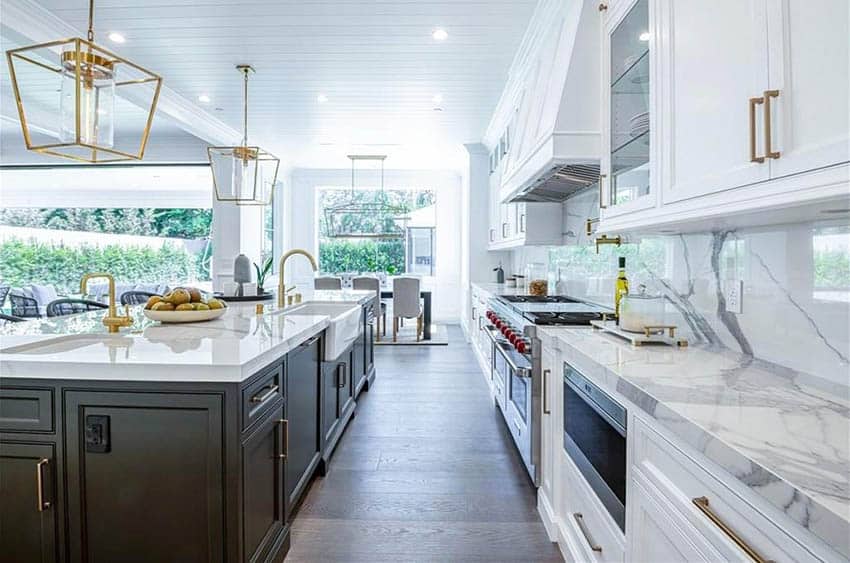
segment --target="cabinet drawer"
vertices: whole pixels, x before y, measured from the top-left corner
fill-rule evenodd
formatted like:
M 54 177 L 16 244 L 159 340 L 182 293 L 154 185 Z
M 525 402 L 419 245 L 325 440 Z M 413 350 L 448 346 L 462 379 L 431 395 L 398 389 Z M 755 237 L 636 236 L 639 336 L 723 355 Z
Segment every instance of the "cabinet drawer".
M 0 431 L 18 432 L 54 432 L 53 409 L 53 389 L 15 388 L 0 388 Z
M 768 517 L 710 473 L 639 417 L 635 417 L 632 429 L 634 440 L 634 470 L 651 483 L 709 544 L 723 555 L 726 560 L 748 560 L 746 548 L 766 560 L 783 561 L 819 561 L 823 560 L 797 541 L 793 529 L 801 527 L 790 521 L 784 522 L 782 527 L 775 520 Z
M 284 383 L 283 379 L 284 371 L 283 364 L 276 364 L 258 376 L 242 390 L 242 428 L 246 429 L 261 418 L 268 409 L 284 396 Z
M 574 561 L 597 562 L 624 562 L 625 546 L 624 535 L 607 512 L 564 449 L 560 445 L 555 452 L 559 483 L 555 510 L 562 527 L 561 535 L 567 536 L 566 544 Z

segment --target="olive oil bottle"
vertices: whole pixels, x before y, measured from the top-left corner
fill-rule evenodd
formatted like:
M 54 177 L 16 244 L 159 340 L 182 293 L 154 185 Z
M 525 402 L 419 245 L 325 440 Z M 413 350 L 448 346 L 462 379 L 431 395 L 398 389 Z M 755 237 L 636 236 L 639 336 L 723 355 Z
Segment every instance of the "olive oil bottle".
M 629 293 L 629 284 L 625 270 L 625 257 L 619 257 L 619 269 L 618 276 L 616 280 L 615 291 L 615 313 L 617 320 L 618 325 L 619 323 L 620 304 L 622 296 Z

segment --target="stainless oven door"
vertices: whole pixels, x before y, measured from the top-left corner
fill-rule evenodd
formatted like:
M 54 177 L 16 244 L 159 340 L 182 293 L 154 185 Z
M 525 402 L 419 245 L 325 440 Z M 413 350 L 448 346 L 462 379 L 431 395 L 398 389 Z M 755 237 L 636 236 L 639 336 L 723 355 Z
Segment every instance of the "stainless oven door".
M 498 329 L 492 325 L 484 325 L 483 330 L 490 342 L 490 353 L 489 353 L 494 396 L 496 404 L 503 413 L 506 407 L 507 393 L 507 388 L 506 369 L 503 362 L 498 361 L 500 355 L 497 351 L 497 348 L 503 345 L 508 345 L 507 341 L 502 338 Z
M 534 439 L 535 427 L 533 413 L 534 406 L 533 401 L 533 366 L 526 357 L 520 354 L 507 342 L 496 347 L 495 357 L 494 361 L 497 366 L 497 371 L 503 373 L 507 387 L 506 394 L 506 403 L 503 413 L 509 430 L 530 476 L 533 482 L 537 485 Z

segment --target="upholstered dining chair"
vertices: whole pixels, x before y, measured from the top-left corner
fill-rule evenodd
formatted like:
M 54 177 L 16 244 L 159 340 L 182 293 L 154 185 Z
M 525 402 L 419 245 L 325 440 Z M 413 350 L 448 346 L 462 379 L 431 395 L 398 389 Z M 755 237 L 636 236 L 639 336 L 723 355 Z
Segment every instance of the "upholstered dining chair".
M 47 316 L 50 317 L 64 316 L 93 311 L 98 310 L 107 309 L 108 305 L 99 302 L 82 299 L 60 298 L 49 303 L 46 308 Z
M 120 299 L 120 303 L 123 305 L 139 305 L 146 304 L 150 297 L 159 296 L 159 294 L 138 290 L 129 290 L 121 294 Z
M 363 276 L 353 278 L 352 283 L 353 289 L 358 290 L 371 290 L 376 292 L 377 298 L 374 313 L 377 320 L 376 335 L 376 340 L 380 341 L 383 326 L 383 335 L 386 335 L 386 304 L 381 299 L 381 294 L 380 281 L 377 277 Z
M 319 290 L 341 290 L 342 286 L 342 281 L 340 277 L 332 276 L 322 276 L 314 278 L 314 289 Z
M 411 277 L 398 277 L 393 280 L 393 342 L 397 342 L 397 334 L 400 319 L 407 318 L 416 318 L 417 323 L 416 330 L 416 341 L 420 341 L 421 333 L 423 328 L 422 317 L 423 312 L 420 300 L 420 279 Z

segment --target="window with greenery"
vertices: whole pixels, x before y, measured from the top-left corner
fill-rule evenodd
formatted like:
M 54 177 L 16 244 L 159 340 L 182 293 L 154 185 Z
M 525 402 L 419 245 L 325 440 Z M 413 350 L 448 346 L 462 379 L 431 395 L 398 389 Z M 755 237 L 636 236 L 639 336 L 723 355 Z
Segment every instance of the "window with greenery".
M 268 205 L 263 207 L 262 243 L 262 260 L 264 261 L 268 258 L 274 256 L 274 205 Z
M 433 207 L 435 203 L 435 193 L 431 190 L 420 190 L 386 189 L 382 191 L 373 189 L 358 189 L 353 191 L 349 188 L 322 188 L 317 191 L 317 214 L 319 225 L 319 253 L 320 269 L 327 273 L 360 272 L 381 272 L 393 275 L 409 272 L 407 256 L 407 231 L 415 224 L 433 229 Z M 326 208 L 352 203 L 355 210 L 358 204 L 370 205 L 372 209 L 382 203 L 402 211 L 401 215 L 390 213 L 383 214 L 350 212 L 339 218 L 345 226 L 345 232 L 386 232 L 400 228 L 402 235 L 397 238 L 371 238 L 361 237 L 339 238 L 332 236 L 327 223 Z M 431 219 L 423 219 L 431 224 L 419 225 L 416 219 L 420 214 Z
M 0 213 L 0 278 L 5 285 L 26 286 L 34 283 L 54 285 L 61 293 L 75 293 L 78 289 L 78 281 L 85 272 L 108 271 L 121 283 L 194 283 L 210 281 L 210 261 L 212 253 L 210 242 L 211 209 L 101 208 L 1 208 Z

